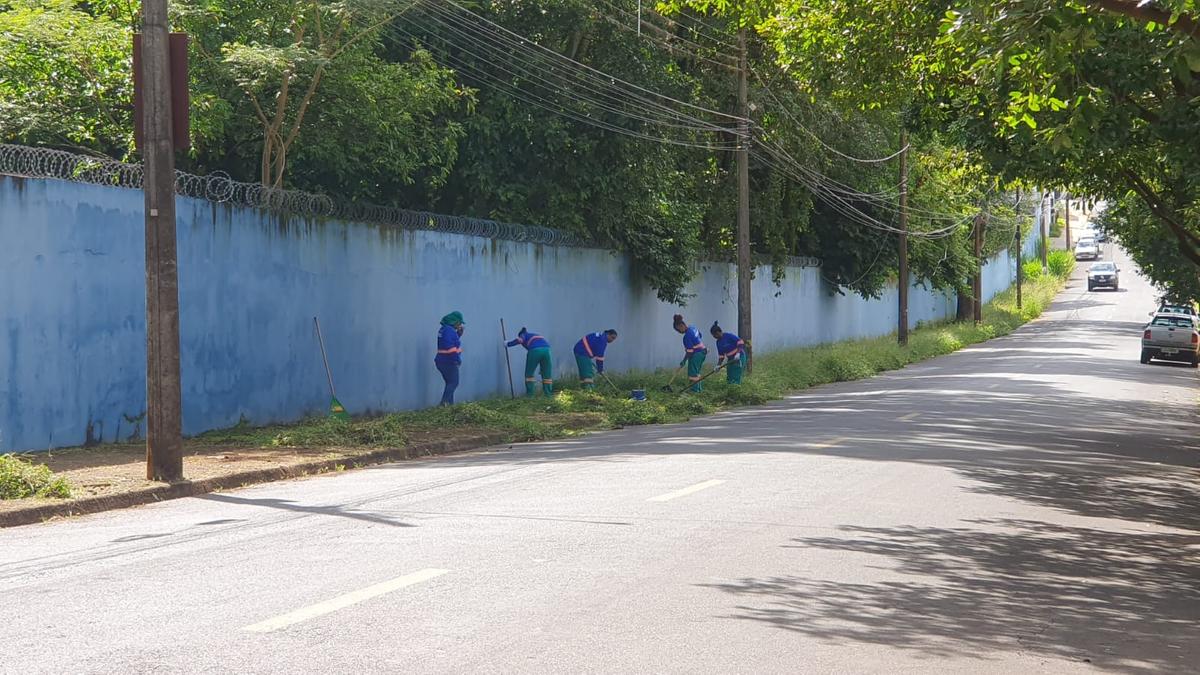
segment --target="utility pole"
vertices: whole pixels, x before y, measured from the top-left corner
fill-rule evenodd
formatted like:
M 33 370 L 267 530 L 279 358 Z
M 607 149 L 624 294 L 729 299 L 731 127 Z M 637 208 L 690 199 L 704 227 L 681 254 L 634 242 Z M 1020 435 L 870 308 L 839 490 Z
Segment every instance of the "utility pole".
M 738 123 L 740 138 L 737 154 L 737 184 L 738 188 L 737 233 L 738 313 L 738 324 L 739 336 L 749 345 L 747 371 L 752 371 L 753 363 L 751 283 L 753 271 L 750 244 L 749 177 L 749 157 L 750 135 L 748 100 L 746 31 L 743 27 L 738 33 L 739 66 L 738 71 Z
M 985 217 L 981 212 L 975 219 L 974 243 L 975 271 L 973 279 L 974 311 L 974 320 L 976 324 L 982 323 L 982 314 L 983 296 L 982 282 L 983 248 Z
M 1070 197 L 1068 193 L 1064 197 L 1065 232 L 1065 241 L 1067 250 L 1072 250 L 1071 223 Z
M 1015 238 L 1016 254 L 1016 305 L 1018 310 L 1022 309 L 1023 297 L 1022 299 L 1023 276 L 1023 253 L 1022 249 L 1023 241 L 1020 222 L 1018 221 L 1016 228 Z M 1018 209 L 1018 219 L 1020 217 Z
M 1041 254 L 1042 270 L 1043 274 L 1048 273 L 1048 258 L 1049 246 L 1048 223 L 1054 219 L 1055 193 L 1051 192 L 1049 199 L 1049 209 L 1043 211 L 1043 216 L 1041 226 L 1041 243 L 1042 241 Z M 1043 205 L 1046 203 L 1043 198 Z
M 901 149 L 899 158 L 900 186 L 900 204 L 898 246 L 899 267 L 898 294 L 899 309 L 898 314 L 898 343 L 903 346 L 908 344 L 909 331 L 908 308 L 909 273 L 908 264 L 908 168 L 907 164 L 908 148 L 908 135 L 906 130 L 902 128 L 900 137 Z
M 143 141 L 145 217 L 145 255 L 147 290 L 147 479 L 158 481 L 176 481 L 182 479 L 181 399 L 174 155 L 167 0 L 143 0 L 142 7 L 141 79 L 143 87 Z

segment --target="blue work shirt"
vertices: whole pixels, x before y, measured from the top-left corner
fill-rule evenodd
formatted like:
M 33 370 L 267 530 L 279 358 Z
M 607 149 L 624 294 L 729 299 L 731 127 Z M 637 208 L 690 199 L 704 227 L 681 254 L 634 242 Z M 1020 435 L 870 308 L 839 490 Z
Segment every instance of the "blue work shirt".
M 575 344 L 574 349 L 574 353 L 578 356 L 588 357 L 595 360 L 598 372 L 604 372 L 604 355 L 608 344 L 607 335 L 603 332 L 597 332 L 586 335 Z
M 462 350 L 460 337 L 454 327 L 446 325 L 442 325 L 439 330 L 437 341 L 437 354 L 435 358 L 435 363 L 448 364 L 461 364 L 462 360 L 461 358 Z
M 744 342 L 737 335 L 730 332 L 724 332 L 720 338 L 716 340 L 716 346 L 721 358 L 729 359 L 731 360 L 739 357 L 744 349 Z
M 545 338 L 535 332 L 525 331 L 518 334 L 517 338 L 508 342 L 506 346 L 512 347 L 519 344 L 523 346 L 528 350 L 543 348 L 549 348 L 550 344 Z
M 702 341 L 702 337 L 700 331 L 693 326 L 689 326 L 684 333 L 682 338 L 685 349 L 686 355 L 690 357 L 697 352 L 708 352 Z

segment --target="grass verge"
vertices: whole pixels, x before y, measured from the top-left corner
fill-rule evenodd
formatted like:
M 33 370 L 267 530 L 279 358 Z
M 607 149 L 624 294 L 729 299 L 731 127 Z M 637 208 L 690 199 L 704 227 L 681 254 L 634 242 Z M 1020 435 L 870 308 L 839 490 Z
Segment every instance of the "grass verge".
M 31 463 L 13 455 L 0 455 L 0 500 L 21 499 L 29 497 L 66 498 L 71 497 L 71 488 L 66 480 L 56 475 L 46 466 Z
M 1031 279 L 1025 284 L 1023 309 L 1016 309 L 1015 291 L 1010 289 L 985 306 L 983 323 L 946 323 L 920 327 L 911 332 L 908 346 L 899 346 L 893 336 L 786 350 L 756 357 L 754 375 L 738 388 L 725 384 L 723 374 L 705 380 L 703 393 L 669 394 L 658 391 L 668 381 L 670 372 L 636 373 L 613 377 L 616 391 L 601 379 L 602 387 L 593 393 L 568 388 L 553 398 L 492 399 L 453 406 L 341 421 L 329 418 L 311 418 L 295 424 L 264 427 L 240 426 L 201 435 L 195 441 L 206 444 L 264 447 L 404 447 L 411 435 L 458 429 L 501 431 L 509 441 L 545 440 L 583 431 L 679 421 L 737 406 L 762 404 L 798 390 L 824 384 L 861 379 L 941 355 L 1009 333 L 1042 313 L 1065 283 L 1071 265 L 1064 264 L 1052 274 Z M 631 389 L 645 389 L 650 400 L 636 403 L 628 398 Z

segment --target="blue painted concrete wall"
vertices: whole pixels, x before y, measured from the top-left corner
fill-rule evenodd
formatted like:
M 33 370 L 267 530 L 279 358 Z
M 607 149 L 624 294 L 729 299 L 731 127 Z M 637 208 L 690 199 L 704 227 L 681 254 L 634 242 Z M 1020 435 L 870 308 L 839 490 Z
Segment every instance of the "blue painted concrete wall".
M 697 297 L 681 310 L 658 301 L 651 290 L 637 285 L 625 258 L 603 250 L 549 247 L 439 233 L 386 230 L 369 225 L 281 220 L 277 215 L 190 199 L 178 200 L 182 375 L 185 433 L 193 434 L 247 420 L 256 424 L 291 420 L 324 409 L 329 398 L 311 318 L 320 316 L 340 400 L 354 413 L 426 407 L 437 402 L 442 384 L 432 362 L 438 318 L 451 309 L 464 312 L 467 324 L 460 401 L 508 392 L 498 318 L 505 317 L 511 333 L 524 324 L 545 334 L 554 346 L 556 373 L 574 373 L 571 346 L 586 332 L 614 327 L 622 336 L 609 350 L 608 366 L 616 371 L 674 366 L 682 356 L 680 337 L 669 326 L 675 310 L 706 328 L 714 320 L 736 329 L 736 276 L 730 264 L 706 264 L 689 290 Z M 40 449 L 122 437 L 144 429 L 145 314 L 142 195 L 139 191 L 49 180 L 29 180 L 0 176 L 0 451 Z M 796 269 L 777 288 L 765 271 L 754 281 L 756 344 L 760 351 L 890 333 L 897 319 L 894 288 L 877 300 L 831 295 L 817 268 Z M 915 286 L 911 294 L 911 323 L 934 321 L 953 315 L 954 298 Z M 1013 266 L 1004 257 L 989 264 L 984 277 L 988 298 L 1009 285 Z M 513 349 L 516 368 L 523 362 L 523 351 Z

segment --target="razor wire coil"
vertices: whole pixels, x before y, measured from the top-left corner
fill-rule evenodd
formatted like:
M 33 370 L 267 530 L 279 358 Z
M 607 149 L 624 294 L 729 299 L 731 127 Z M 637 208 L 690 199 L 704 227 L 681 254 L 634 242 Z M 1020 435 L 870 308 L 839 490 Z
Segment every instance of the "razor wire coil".
M 298 216 L 330 219 L 348 223 L 364 223 L 406 230 L 422 230 L 533 244 L 574 247 L 594 247 L 598 245 L 575 234 L 548 227 L 509 223 L 488 219 L 440 214 L 380 205 L 357 201 L 337 200 L 323 194 L 276 188 L 235 180 L 222 170 L 203 176 L 176 170 L 175 175 L 175 191 L 177 195 L 205 201 L 274 211 Z M 0 173 L 26 177 L 56 179 L 114 187 L 140 189 L 144 186 L 142 165 L 52 149 L 0 143 Z M 789 257 L 782 262 L 789 267 L 820 267 L 820 260 L 812 257 Z M 712 262 L 733 262 L 731 258 Z
M 487 219 L 439 214 L 348 200 L 336 200 L 327 195 L 302 191 L 276 188 L 234 180 L 223 171 L 202 176 L 176 170 L 175 175 L 175 191 L 177 195 L 206 201 L 281 212 L 291 215 L 330 219 L 348 223 L 364 223 L 409 230 L 423 230 L 552 246 L 589 247 L 595 244 L 575 234 L 548 227 L 508 223 Z M 0 143 L 0 173 L 33 178 L 47 178 L 114 187 L 141 189 L 143 185 L 143 170 L 141 165 L 53 149 Z

